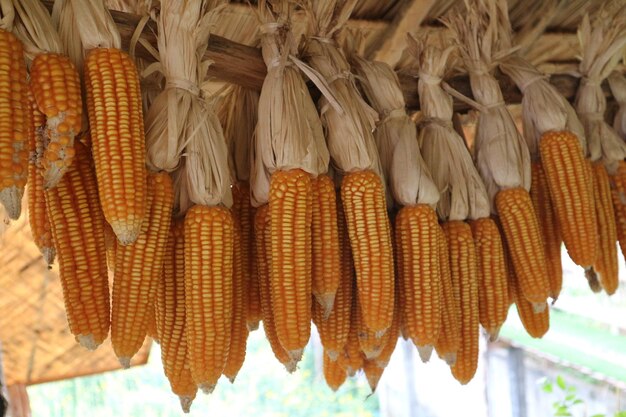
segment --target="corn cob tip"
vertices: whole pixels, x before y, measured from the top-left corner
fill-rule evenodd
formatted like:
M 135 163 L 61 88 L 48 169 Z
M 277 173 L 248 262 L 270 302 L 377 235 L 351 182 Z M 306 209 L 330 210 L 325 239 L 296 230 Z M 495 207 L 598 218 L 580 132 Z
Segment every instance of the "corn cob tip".
M 417 346 L 417 348 L 420 358 L 423 363 L 428 363 L 430 360 L 433 350 L 433 346 L 431 345 L 427 345 L 423 346 Z
M 253 321 L 251 322 L 247 322 L 247 328 L 249 332 L 251 332 L 259 329 L 259 321 Z
M 369 360 L 377 358 L 381 353 L 383 348 L 383 346 L 376 346 L 373 350 L 363 351 L 362 351 L 366 359 Z
M 547 307 L 547 302 L 543 302 L 545 303 L 532 303 L 533 311 L 535 314 L 539 314 L 543 312 L 544 312 Z
M 128 369 L 130 368 L 130 364 L 131 358 L 129 357 L 119 357 L 118 360 L 123 369 Z
M 333 350 L 328 349 L 327 351 L 325 348 L 326 353 L 330 360 L 334 362 L 338 360 L 339 356 L 339 353 Z
M 21 203 L 23 194 L 23 190 L 22 190 L 15 186 L 10 186 L 12 187 L 5 188 L 0 191 L 0 202 L 4 206 L 7 216 L 12 220 L 16 220 L 20 217 L 21 211 Z
M 136 241 L 139 235 L 141 228 L 141 223 L 139 223 L 138 227 L 128 228 L 128 224 L 120 223 L 116 222 L 112 222 L 111 226 L 120 244 L 124 246 L 130 245 Z
M 335 293 L 328 293 L 324 294 L 316 294 L 315 297 L 316 301 L 321 305 L 323 314 L 323 320 L 327 320 L 331 313 L 333 308 L 335 297 Z
M 376 359 L 375 361 L 377 366 L 380 368 L 385 369 L 389 363 L 389 361 L 388 359 L 382 360 L 384 359 Z
M 491 342 L 495 342 L 498 340 L 500 331 L 501 330 L 501 326 L 499 326 L 495 328 L 485 329 L 488 336 L 488 341 Z
M 456 364 L 457 356 L 456 352 L 451 352 L 453 353 L 448 353 L 444 354 L 442 358 L 446 363 L 447 365 L 451 367 L 455 365 Z
M 602 287 L 598 278 L 597 274 L 594 269 L 590 267 L 585 269 L 585 276 L 588 282 L 589 287 L 593 293 L 598 293 L 602 291 Z
M 45 248 L 41 248 L 41 251 L 43 258 L 47 265 L 51 265 L 54 261 L 56 255 L 56 251 L 54 247 L 43 247 Z
M 184 413 L 188 414 L 190 412 L 190 408 L 193 402 L 194 397 L 184 396 L 179 396 L 181 407 Z
M 285 369 L 286 369 L 288 373 L 292 374 L 293 373 L 297 370 L 297 361 L 291 360 L 291 361 L 284 363 Z
M 349 377 L 354 377 L 356 374 L 357 370 L 352 368 L 353 367 L 347 366 L 346 369 L 346 371 Z
M 93 335 L 91 334 L 87 334 L 89 335 L 78 335 L 77 338 L 78 343 L 82 346 L 91 351 L 95 350 L 98 346 Z
M 198 387 L 204 394 L 208 395 L 211 394 L 214 390 L 216 386 L 216 384 L 214 383 L 200 383 L 199 385 L 198 383 Z
M 376 339 L 380 339 L 384 336 L 388 329 L 383 329 L 385 330 L 380 330 L 376 332 L 375 333 L 375 337 Z
M 294 363 L 294 365 L 298 363 L 302 358 L 303 353 L 303 349 L 295 349 L 297 350 L 292 350 L 288 352 L 288 353 L 290 357 Z
M 235 384 L 234 383 L 236 379 L 236 375 L 230 376 L 226 375 L 227 378 L 231 384 Z

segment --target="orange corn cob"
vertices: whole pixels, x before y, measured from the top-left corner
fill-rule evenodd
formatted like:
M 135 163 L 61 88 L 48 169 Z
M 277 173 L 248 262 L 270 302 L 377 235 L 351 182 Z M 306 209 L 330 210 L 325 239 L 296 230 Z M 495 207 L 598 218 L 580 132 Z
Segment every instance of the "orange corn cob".
M 40 156 L 43 151 L 43 126 L 45 123 L 45 116 L 35 106 L 34 102 L 31 102 L 34 123 L 30 133 L 31 134 L 30 141 L 31 156 L 28 166 L 28 194 L 29 222 L 34 241 L 42 254 L 45 262 L 50 266 L 54 260 L 55 254 L 55 250 L 53 242 L 50 221 L 46 210 L 44 186 L 44 180 L 40 163 Z
M 235 218 L 235 229 L 233 251 L 233 297 L 231 329 L 230 346 L 226 363 L 224 369 L 223 374 L 233 383 L 245 360 L 248 331 L 246 317 L 246 272 L 244 266 L 242 233 L 240 224 L 237 218 Z
M 398 300 L 399 294 L 401 292 L 400 288 L 396 288 L 395 293 L 396 301 L 394 305 L 394 315 L 391 326 L 384 336 L 385 341 L 379 355 L 374 359 L 379 367 L 384 369 L 388 364 L 397 344 L 400 335 L 401 311 Z
M 439 227 L 435 211 L 427 205 L 405 206 L 399 212 L 396 218 L 396 233 L 398 268 L 404 301 L 402 314 L 406 333 L 413 341 L 416 346 L 427 356 L 438 339 L 441 317 L 440 294 L 441 296 L 440 280 L 438 234 L 437 230 Z
M 596 272 L 593 268 L 588 268 L 590 269 L 585 270 L 585 278 L 587 279 L 589 287 L 593 293 L 599 293 L 601 292 L 603 288 Z
M 259 287 L 256 262 L 254 230 L 254 220 L 256 209 L 251 205 L 249 183 L 240 181 L 232 187 L 233 193 L 233 205 L 231 210 L 234 216 L 238 221 L 240 226 L 242 251 L 241 255 L 243 268 L 245 286 L 246 310 L 246 319 L 249 330 L 253 330 L 257 329 L 262 316 L 261 309 Z
M 0 202 L 5 207 L 8 217 L 15 220 L 19 218 L 21 211 L 21 202 L 27 179 L 27 168 L 29 156 L 29 139 L 33 125 L 31 107 L 29 103 L 29 88 L 27 82 L 27 73 L 22 44 L 12 33 L 0 29 L 0 92 L 0 111 L 2 115 L 0 119 Z
M 106 254 L 106 259 L 108 268 L 111 272 L 115 272 L 115 261 L 117 245 L 117 239 L 110 225 L 104 220 L 104 231 Z
M 323 371 L 326 383 L 333 391 L 337 391 L 345 381 L 347 377 L 346 370 L 341 367 L 338 361 L 332 361 L 329 354 L 325 351 L 323 355 Z
M 337 207 L 335 190 L 333 180 L 327 175 L 321 175 L 312 181 L 313 204 L 312 209 L 312 291 L 316 300 L 323 308 L 323 316 L 328 317 L 333 307 L 335 296 L 341 280 L 340 269 L 340 263 L 339 240 L 337 226 Z
M 373 359 L 379 356 L 387 339 L 385 336 L 387 332 L 382 335 L 378 335 L 366 326 L 363 317 L 363 310 L 357 296 L 357 306 L 358 314 L 356 323 L 351 325 L 356 326 L 358 333 L 358 339 L 361 352 L 363 353 L 366 359 Z
M 354 376 L 358 370 L 362 368 L 365 358 L 361 351 L 358 332 L 358 323 L 359 319 L 358 315 L 357 296 L 353 289 L 353 295 L 351 305 L 350 326 L 348 335 L 348 339 L 344 348 L 344 352 L 339 356 L 338 361 L 343 368 L 345 368 L 349 376 Z
M 304 348 L 308 342 L 310 334 L 311 310 L 311 267 L 312 263 L 311 238 L 312 204 L 312 188 L 310 175 L 299 169 L 287 171 L 276 171 L 271 178 L 269 200 L 269 206 L 271 245 L 271 263 L 270 274 L 272 306 L 276 333 L 281 344 L 297 364 L 300 359 Z
M 355 265 L 357 280 L 357 292 L 363 309 L 363 317 L 365 324 L 370 330 L 382 334 L 391 325 L 393 313 L 394 275 L 393 257 L 391 241 L 391 229 L 386 208 L 385 195 L 382 180 L 374 171 L 361 171 L 347 174 L 344 178 L 341 187 L 341 194 Z
M 44 188 L 50 188 L 56 185 L 72 163 L 75 154 L 74 145 L 75 138 L 81 130 L 82 124 L 82 101 L 79 75 L 75 66 L 68 57 L 53 53 L 44 53 L 36 56 L 31 65 L 31 84 L 34 98 L 38 108 L 46 117 L 46 136 L 47 142 L 41 159 L 44 181 Z
M 45 195 L 46 205 L 51 226 L 53 239 L 59 262 L 59 273 L 63 290 L 67 316 L 70 329 L 80 344 L 89 349 L 93 350 L 107 338 L 110 324 L 109 287 L 105 256 L 105 247 L 102 214 L 98 197 L 96 180 L 89 152 L 83 145 L 77 144 L 76 160 L 55 188 L 46 190 Z
M 549 309 L 547 305 L 541 312 L 535 312 L 533 305 L 524 298 L 513 267 L 508 267 L 508 275 L 509 287 L 512 288 L 514 300 L 518 314 L 523 325 L 529 335 L 534 338 L 540 338 L 549 330 Z
M 188 336 L 187 341 L 192 376 L 198 387 L 206 393 L 211 393 L 224 369 L 228 354 L 231 331 L 233 296 L 233 248 L 235 223 L 231 212 L 224 207 L 195 205 L 186 214 L 184 227 L 185 241 L 185 293 Z
M 384 368 L 380 367 L 375 360 L 365 360 L 364 362 L 363 369 L 367 379 L 369 385 L 373 393 L 376 389 L 384 371 Z
M 121 244 L 128 245 L 136 240 L 142 228 L 142 223 L 147 211 L 147 192 L 145 158 L 145 143 L 142 106 L 139 79 L 134 62 L 126 53 L 116 49 L 95 48 L 89 52 L 85 60 L 85 81 L 89 122 L 92 135 L 93 148 L 99 192 L 106 220 L 112 227 Z
M 155 342 L 160 343 L 160 340 L 158 336 L 156 320 L 155 306 L 154 302 L 149 304 L 147 309 L 146 316 L 146 335 L 154 340 Z M 157 284 L 157 289 L 160 284 L 159 281 Z
M 187 348 L 187 339 L 184 262 L 184 221 L 175 219 L 171 224 L 165 250 L 163 265 L 163 273 L 157 291 L 155 306 L 158 337 L 161 343 L 161 357 L 166 375 L 169 381 L 173 393 L 179 396 L 183 411 L 188 412 L 192 402 L 196 395 L 197 387 L 193 380 L 189 366 L 189 358 Z
M 531 198 L 536 215 L 540 226 L 546 259 L 550 290 L 550 296 L 555 302 L 559 295 L 562 287 L 562 279 L 563 275 L 561 259 L 561 247 L 562 239 L 557 217 L 551 200 L 548 185 L 547 178 L 541 162 L 533 162 L 532 167 L 532 183 L 530 191 Z
M 473 377 L 477 369 L 478 357 L 478 346 L 479 330 L 477 260 L 476 251 L 470 226 L 461 221 L 449 221 L 443 224 L 443 228 L 448 246 L 452 282 L 454 293 L 458 295 L 460 309 L 461 333 L 461 341 L 455 364 L 451 368 L 453 376 L 462 384 L 468 383 Z
M 259 282 L 263 327 L 266 337 L 275 356 L 286 368 L 288 372 L 293 373 L 296 368 L 296 363 L 289 355 L 279 342 L 277 337 L 273 315 L 270 280 L 271 246 L 269 207 L 267 204 L 257 209 L 255 217 L 255 235 L 257 263 L 257 267 Z
M 173 203 L 173 194 L 172 181 L 167 173 L 151 173 L 148 177 L 148 200 L 149 214 L 139 237 L 133 244 L 124 246 L 119 245 L 116 250 L 116 267 L 114 275 L 111 322 L 111 339 L 114 350 L 123 367 L 129 367 L 132 356 L 140 349 L 147 334 L 151 311 L 161 276 L 166 243 L 170 225 Z
M 597 258 L 593 264 L 593 268 L 597 273 L 599 281 L 607 294 L 611 295 L 615 293 L 619 284 L 618 269 L 617 250 L 616 246 L 617 236 L 615 217 L 608 174 L 603 164 L 600 162 L 594 164 L 593 168 L 594 196 L 598 235 L 598 247 Z
M 539 308 L 544 305 L 550 291 L 546 259 L 538 221 L 534 211 L 529 193 L 524 188 L 512 188 L 499 191 L 495 199 L 498 213 L 507 242 L 509 246 L 512 260 L 524 297 Z
M 448 246 L 444 232 L 440 227 L 438 230 L 438 236 L 440 264 L 442 297 L 441 301 L 442 309 L 440 330 L 438 339 L 434 347 L 439 357 L 445 361 L 450 366 L 454 365 L 456 361 L 457 353 L 460 347 L 461 339 L 461 313 L 460 300 L 461 302 L 460 285 L 453 286 L 451 275 Z
M 610 176 L 613 203 L 617 236 L 622 254 L 626 257 L 626 161 L 619 161 L 618 168 L 614 174 Z
M 491 218 L 483 218 L 470 222 L 475 243 L 478 268 L 479 322 L 489 335 L 492 342 L 496 340 L 502 325 L 506 319 L 509 307 L 507 281 L 503 248 L 499 228 Z
M 597 248 L 596 225 L 589 222 L 593 215 L 593 195 L 584 185 L 585 172 L 583 151 L 578 138 L 571 132 L 564 131 L 560 132 L 548 132 L 543 135 L 540 142 L 540 152 L 543 167 L 545 171 L 550 191 L 551 200 L 561 229 L 562 237 L 571 259 L 577 264 L 584 267 L 590 267 L 595 260 Z M 525 278 L 518 272 L 523 293 L 528 297 Z M 517 272 L 518 267 L 514 256 L 513 260 Z M 518 249 L 513 249 L 514 254 Z

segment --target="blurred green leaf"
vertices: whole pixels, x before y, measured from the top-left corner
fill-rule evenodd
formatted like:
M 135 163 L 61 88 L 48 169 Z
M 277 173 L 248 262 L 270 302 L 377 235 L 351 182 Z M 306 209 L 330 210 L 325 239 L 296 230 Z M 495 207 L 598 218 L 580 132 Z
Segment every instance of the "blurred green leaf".
M 558 377 L 557 375 L 556 381 L 557 385 L 563 390 L 566 390 L 566 383 L 564 379 L 560 374 Z

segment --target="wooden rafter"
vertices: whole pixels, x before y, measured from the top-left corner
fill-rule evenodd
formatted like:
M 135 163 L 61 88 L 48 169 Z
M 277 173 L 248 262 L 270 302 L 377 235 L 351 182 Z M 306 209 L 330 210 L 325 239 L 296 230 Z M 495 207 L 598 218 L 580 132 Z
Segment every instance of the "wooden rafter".
M 376 42 L 372 43 L 366 52 L 366 56 L 371 59 L 382 61 L 394 66 L 400 58 L 404 46 L 407 33 L 418 28 L 427 16 L 430 9 L 435 4 L 436 0 L 406 0 L 404 5 L 396 14 L 394 18 L 382 35 Z

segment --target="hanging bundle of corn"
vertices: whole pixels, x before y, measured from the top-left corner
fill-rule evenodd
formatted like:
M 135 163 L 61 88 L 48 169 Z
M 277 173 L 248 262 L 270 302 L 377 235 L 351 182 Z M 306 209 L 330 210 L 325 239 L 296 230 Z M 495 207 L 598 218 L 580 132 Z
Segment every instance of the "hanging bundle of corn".
M 612 186 L 611 188 L 618 241 L 623 255 L 626 255 L 626 161 L 619 161 L 617 170 L 611 177 Z M 611 90 L 615 99 L 619 104 L 619 108 L 615 116 L 613 127 L 622 139 L 626 140 L 626 77 L 619 73 L 614 71 L 608 79 Z
M 321 252 L 328 251 L 330 258 L 324 259 L 320 252 L 318 262 L 335 262 L 331 273 L 337 274 L 335 289 L 339 282 L 339 266 L 336 219 L 331 212 L 319 212 L 318 216 L 328 216 L 332 218 L 322 219 L 312 227 L 313 206 L 329 198 L 334 212 L 334 190 L 331 184 L 331 197 L 317 185 L 328 169 L 329 155 L 324 142 L 322 126 L 302 75 L 301 70 L 311 71 L 295 57 L 297 50 L 296 41 L 288 25 L 294 5 L 287 2 L 273 2 L 259 1 L 258 13 L 260 20 L 262 54 L 268 70 L 261 90 L 255 148 L 256 163 L 262 165 L 262 170 L 270 175 L 269 184 L 264 184 L 253 170 L 252 194 L 257 205 L 269 203 L 271 246 L 271 262 L 270 275 L 273 316 L 278 340 L 295 362 L 299 361 L 310 336 L 312 280 L 312 239 L 325 246 Z M 335 241 L 331 246 L 317 240 L 324 239 L 324 225 L 329 226 L 325 236 Z M 324 303 L 325 315 L 329 311 Z M 316 274 L 325 272 L 316 270 Z
M 499 65 L 501 70 L 511 78 L 522 92 L 522 120 L 525 139 L 530 152 L 532 165 L 531 196 L 541 229 L 547 263 L 551 299 L 556 300 L 560 292 L 562 284 L 561 245 L 561 236 L 572 259 L 581 266 L 589 266 L 593 261 L 597 243 L 596 226 L 593 220 L 593 198 L 586 185 L 586 175 L 584 158 L 586 153 L 586 143 L 584 129 L 573 108 L 550 82 L 546 76 L 518 54 L 514 53 L 508 55 Z M 500 23 L 500 40 L 502 49 L 512 48 L 512 32 L 508 16 L 508 4 L 502 0 L 490 1 L 490 14 L 498 16 Z
M 259 285 L 256 267 L 254 241 L 254 224 L 255 208 L 251 205 L 250 188 L 250 151 L 257 121 L 259 94 L 255 91 L 234 85 L 221 102 L 218 113 L 228 145 L 231 170 L 236 181 L 233 187 L 233 214 L 240 230 L 241 242 L 241 250 L 242 276 L 243 280 L 245 317 L 248 329 L 252 330 L 257 329 L 261 316 Z
M 498 34 L 499 28 L 497 15 L 489 12 L 488 7 L 480 0 L 466 1 L 466 10 L 450 17 L 447 24 L 453 31 L 470 78 L 471 88 L 476 101 L 475 105 L 480 111 L 475 140 L 475 150 L 478 169 L 487 189 L 492 205 L 492 212 L 497 213 L 503 226 L 504 236 L 509 244 L 512 259 L 523 295 L 539 310 L 544 309 L 550 290 L 545 253 L 539 225 L 529 193 L 531 182 L 531 167 L 529 150 L 505 105 L 500 87 L 492 72 L 497 62 L 494 57 L 497 53 L 496 48 L 499 44 Z
M 582 79 L 577 93 L 575 106 L 584 127 L 588 145 L 588 157 L 591 162 L 591 177 L 598 231 L 598 246 L 597 255 L 592 264 L 593 272 L 597 274 L 602 286 L 608 294 L 613 294 L 618 284 L 618 272 L 616 246 L 617 237 L 615 212 L 619 213 L 623 208 L 614 209 L 613 204 L 619 205 L 624 204 L 618 199 L 612 200 L 609 181 L 618 193 L 625 191 L 618 188 L 623 182 L 618 177 L 620 165 L 626 156 L 626 144 L 606 122 L 603 117 L 606 110 L 606 100 L 601 87 L 602 81 L 609 76 L 621 58 L 621 50 L 626 44 L 626 5 L 610 4 L 598 10 L 591 18 L 586 14 L 578 28 L 578 37 L 581 48 L 581 60 L 579 69 Z
M 329 149 L 334 165 L 344 177 L 341 186 L 341 193 L 356 269 L 358 296 L 363 307 L 363 318 L 367 327 L 381 336 L 391 324 L 393 313 L 394 273 L 390 225 L 386 209 L 384 184 L 373 134 L 377 117 L 377 112 L 365 103 L 356 86 L 347 61 L 336 40 L 340 30 L 349 18 L 357 1 L 330 1 L 312 0 L 306 4 L 311 25 L 309 36 L 304 48 L 306 58 L 309 64 L 323 76 L 328 83 L 333 97 L 323 96 L 318 103 Z
M 355 72 L 359 77 L 360 83 L 369 101 L 382 117 L 375 132 L 375 138 L 384 174 L 389 184 L 394 200 L 402 207 L 397 215 L 395 225 L 397 251 L 398 283 L 402 288 L 402 311 L 405 334 L 412 339 L 424 357 L 428 357 L 438 337 L 441 318 L 439 253 L 437 216 L 434 209 L 439 199 L 439 192 L 420 153 L 415 125 L 406 112 L 404 100 L 397 76 L 390 66 L 381 62 L 371 62 L 354 55 L 352 59 Z

